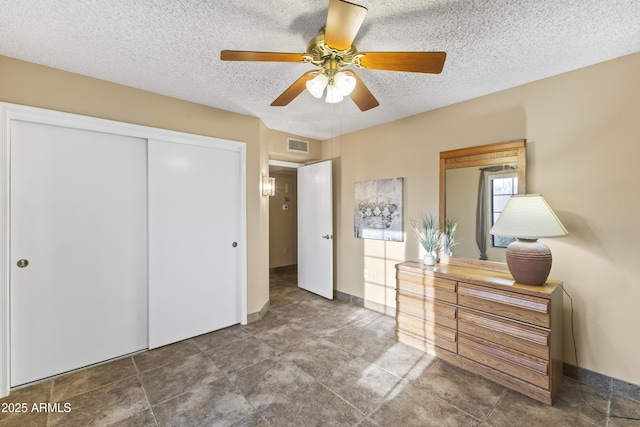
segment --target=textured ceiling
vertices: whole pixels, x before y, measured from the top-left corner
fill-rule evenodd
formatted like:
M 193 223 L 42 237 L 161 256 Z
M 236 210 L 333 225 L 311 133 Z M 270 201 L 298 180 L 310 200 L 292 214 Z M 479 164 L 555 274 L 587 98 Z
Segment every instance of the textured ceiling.
M 286 107 L 270 107 L 270 103 L 304 72 L 313 68 L 309 64 L 249 62 L 221 62 L 218 56 L 223 49 L 304 53 L 307 44 L 325 23 L 328 0 L 170 0 L 0 0 L 0 54 L 234 112 L 261 118 L 270 128 L 321 140 L 459 102 L 640 51 L 640 0 L 407 0 L 399 1 L 353 0 L 369 10 L 355 43 L 359 51 L 446 51 L 448 56 L 442 73 L 438 75 L 384 71 L 357 70 L 358 74 L 380 103 L 379 107 L 362 113 L 348 97 L 340 104 L 330 105 L 304 92 Z

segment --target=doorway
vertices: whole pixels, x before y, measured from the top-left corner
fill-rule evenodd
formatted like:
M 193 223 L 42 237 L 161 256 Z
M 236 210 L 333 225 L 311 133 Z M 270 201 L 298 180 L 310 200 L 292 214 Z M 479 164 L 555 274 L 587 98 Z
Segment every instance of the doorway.
M 269 165 L 269 176 L 275 178 L 276 188 L 275 195 L 269 198 L 269 270 L 277 270 L 295 269 L 298 261 L 298 215 L 298 196 L 297 167 L 286 164 Z
M 270 269 L 280 269 L 295 265 L 297 266 L 297 282 L 299 287 L 330 299 L 334 298 L 333 279 L 333 207 L 332 160 L 328 160 L 307 165 L 297 165 L 289 163 L 270 161 L 271 173 L 280 176 L 280 184 L 276 178 L 276 195 L 269 200 L 270 218 Z M 287 253 L 288 245 L 297 247 L 297 255 Z M 297 208 L 294 216 L 292 208 L 294 200 Z M 284 241 L 285 232 L 290 233 Z M 290 169 L 295 169 L 295 177 Z

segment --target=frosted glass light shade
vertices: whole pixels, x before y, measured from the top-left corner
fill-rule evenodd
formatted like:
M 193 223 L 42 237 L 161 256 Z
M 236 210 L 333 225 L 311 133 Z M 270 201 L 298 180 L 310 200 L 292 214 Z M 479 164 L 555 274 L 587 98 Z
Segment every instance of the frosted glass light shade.
M 317 98 L 321 98 L 323 94 L 324 90 L 328 83 L 328 79 L 326 75 L 322 74 L 318 74 L 315 78 L 306 82 L 306 87 L 311 95 Z
M 542 196 L 538 194 L 529 194 L 527 195 L 516 195 L 512 196 L 490 231 L 490 234 L 511 237 L 533 239 L 544 237 L 554 237 L 567 235 L 568 233 L 566 229 L 560 221 Z
M 262 192 L 263 196 L 275 196 L 275 178 L 273 177 L 263 176 L 262 179 Z
M 328 103 L 337 103 L 342 101 L 343 97 L 338 89 L 335 85 L 328 85 L 327 88 L 327 93 L 325 101 Z
M 344 72 L 339 72 L 335 75 L 334 80 L 335 84 L 339 91 L 342 96 L 347 96 L 355 89 L 356 83 L 356 78 Z

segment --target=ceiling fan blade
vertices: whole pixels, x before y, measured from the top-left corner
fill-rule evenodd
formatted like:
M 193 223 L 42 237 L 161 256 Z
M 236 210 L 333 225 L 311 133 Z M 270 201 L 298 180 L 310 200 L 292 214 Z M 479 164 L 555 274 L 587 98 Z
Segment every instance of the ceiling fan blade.
M 338 50 L 346 50 L 350 48 L 362 24 L 367 12 L 365 7 L 342 0 L 330 0 L 329 3 L 327 18 L 325 29 L 324 44 Z
M 446 57 L 446 52 L 367 52 L 360 59 L 360 64 L 365 68 L 375 70 L 384 70 L 410 72 L 432 73 L 438 74 L 442 71 Z
M 312 79 L 317 75 L 317 71 L 312 70 L 304 74 L 299 78 L 288 88 L 275 100 L 269 105 L 273 106 L 286 106 L 306 89 L 306 82 Z
M 379 106 L 379 102 L 377 100 L 362 81 L 356 74 L 351 72 L 349 74 L 355 77 L 356 81 L 356 85 L 354 90 L 350 95 L 351 98 L 361 111 L 366 111 L 373 108 Z
M 227 50 L 223 50 L 220 54 L 220 59 L 226 61 L 252 61 L 275 62 L 304 62 L 304 54 L 290 53 L 266 52 L 243 51 Z

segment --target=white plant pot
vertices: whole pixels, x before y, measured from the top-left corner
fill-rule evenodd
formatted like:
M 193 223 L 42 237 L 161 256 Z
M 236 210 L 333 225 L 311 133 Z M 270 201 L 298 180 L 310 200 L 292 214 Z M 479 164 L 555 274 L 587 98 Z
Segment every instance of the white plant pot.
M 435 258 L 433 254 L 426 254 L 425 256 L 424 254 L 423 261 L 424 265 L 431 266 L 435 265 Z

